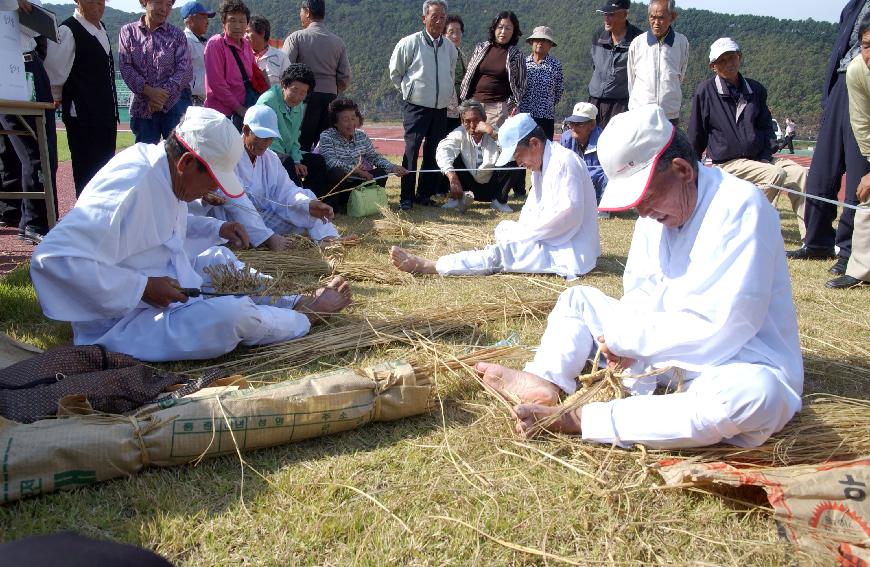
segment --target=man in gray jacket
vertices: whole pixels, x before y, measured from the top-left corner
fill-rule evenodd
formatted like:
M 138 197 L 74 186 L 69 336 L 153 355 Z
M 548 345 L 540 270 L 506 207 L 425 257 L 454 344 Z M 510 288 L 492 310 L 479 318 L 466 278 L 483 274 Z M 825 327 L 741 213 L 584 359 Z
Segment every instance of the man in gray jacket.
M 435 192 L 441 178 L 435 158 L 437 145 L 445 135 L 446 119 L 446 108 L 450 103 L 453 90 L 457 51 L 453 44 L 443 36 L 447 13 L 447 3 L 443 0 L 426 0 L 423 4 L 423 30 L 402 38 L 395 47 L 390 60 L 390 78 L 394 85 L 401 93 L 403 100 L 403 116 L 405 148 L 402 166 L 413 173 L 401 178 L 400 209 L 409 211 L 415 202 L 430 206 L 435 204 L 431 197 Z M 419 187 L 416 178 L 418 154 L 422 144 L 423 148 L 422 169 L 437 172 L 420 174 Z
M 633 39 L 642 33 L 640 29 L 628 22 L 630 0 L 607 0 L 598 12 L 603 13 L 604 25 L 593 36 L 590 50 L 593 72 L 589 84 L 589 102 L 598 109 L 597 125 L 603 129 L 612 117 L 627 110 L 629 95 L 627 71 L 628 50 Z

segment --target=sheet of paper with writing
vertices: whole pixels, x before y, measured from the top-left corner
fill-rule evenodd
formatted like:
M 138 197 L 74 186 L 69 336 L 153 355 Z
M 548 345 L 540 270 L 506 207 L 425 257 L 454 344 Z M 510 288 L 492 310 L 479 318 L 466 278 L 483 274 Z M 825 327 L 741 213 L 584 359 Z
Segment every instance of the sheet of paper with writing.
M 30 96 L 25 75 L 24 63 L 22 55 L 17 11 L 0 11 L 0 99 L 30 101 Z

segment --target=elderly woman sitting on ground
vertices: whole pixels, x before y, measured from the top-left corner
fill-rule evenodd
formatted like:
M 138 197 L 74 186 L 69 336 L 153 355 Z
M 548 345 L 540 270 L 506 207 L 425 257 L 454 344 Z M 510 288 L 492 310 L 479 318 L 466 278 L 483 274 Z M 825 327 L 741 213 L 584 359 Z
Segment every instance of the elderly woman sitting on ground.
M 336 208 L 345 206 L 349 195 L 349 191 L 343 191 L 364 182 L 374 180 L 381 186 L 386 185 L 386 177 L 390 172 L 400 177 L 408 173 L 404 167 L 392 164 L 376 151 L 369 137 L 359 128 L 362 116 L 356 103 L 349 99 L 339 98 L 329 104 L 329 117 L 332 127 L 320 134 L 319 152 L 326 162 L 328 193 L 320 196 L 322 200 Z
M 467 100 L 458 107 L 461 120 L 461 126 L 452 131 L 438 145 L 436 153 L 437 164 L 449 181 L 450 197 L 443 208 L 458 208 L 462 213 L 473 200 L 491 202 L 491 208 L 504 212 L 512 212 L 507 203 L 508 193 L 511 186 L 520 186 L 524 181 L 524 171 L 519 171 L 495 169 L 495 164 L 501 152 L 498 142 L 498 130 L 487 122 L 484 106 L 475 100 Z M 513 161 L 506 166 L 516 166 Z

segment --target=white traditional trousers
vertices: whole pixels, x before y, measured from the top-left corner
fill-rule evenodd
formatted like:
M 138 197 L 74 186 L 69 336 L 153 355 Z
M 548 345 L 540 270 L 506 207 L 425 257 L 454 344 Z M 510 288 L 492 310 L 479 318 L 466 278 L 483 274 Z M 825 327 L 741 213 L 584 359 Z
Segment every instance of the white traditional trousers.
M 800 403 L 781 379 L 779 370 L 772 367 L 742 362 L 725 363 L 701 372 L 686 372 L 683 392 L 656 396 L 640 395 L 604 403 L 591 403 L 582 408 L 581 429 L 584 440 L 627 446 L 638 443 L 655 448 L 675 448 L 698 447 L 723 442 L 743 447 L 758 446 L 783 427 L 800 408 Z M 526 365 L 525 370 L 552 382 L 568 393 L 575 392 L 575 380 L 594 351 L 597 337 L 602 335 L 602 319 L 613 312 L 616 300 L 591 287 L 577 286 L 564 291 L 548 319 L 548 324 L 534 359 Z M 639 361 L 632 372 L 644 371 L 643 362 Z M 641 385 L 635 391 L 652 390 Z
M 164 310 L 143 305 L 119 320 L 73 323 L 76 331 L 76 342 L 82 344 L 100 344 L 111 351 L 125 353 L 144 361 L 167 361 L 209 359 L 221 356 L 233 350 L 240 344 L 248 346 L 261 345 L 288 340 L 307 334 L 311 324 L 306 316 L 292 309 L 297 298 L 289 296 L 269 305 L 270 298 L 228 297 L 190 298 L 186 304 L 174 303 Z M 195 258 L 194 268 L 206 283 L 211 280 L 203 270 L 208 266 L 232 262 L 241 265 L 228 249 L 214 246 Z M 255 299 L 267 304 L 257 305 Z

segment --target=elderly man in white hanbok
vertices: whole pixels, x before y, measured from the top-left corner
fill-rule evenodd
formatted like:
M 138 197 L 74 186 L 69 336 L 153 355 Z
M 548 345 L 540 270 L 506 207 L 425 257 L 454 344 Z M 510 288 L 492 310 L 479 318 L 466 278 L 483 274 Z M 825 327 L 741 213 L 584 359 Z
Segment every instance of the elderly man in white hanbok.
M 595 191 L 585 165 L 575 153 L 551 142 L 529 114 L 518 114 L 508 119 L 499 131 L 499 141 L 502 151 L 496 163 L 499 168 L 512 159 L 520 166 L 532 171 L 532 188 L 517 221 L 502 221 L 495 229 L 495 243 L 479 250 L 461 252 L 440 257 L 437 261 L 421 258 L 395 246 L 390 249 L 391 260 L 398 269 L 417 274 L 466 275 L 483 275 L 501 272 L 534 273 L 552 273 L 571 279 L 589 272 L 595 267 L 600 250 Z
M 271 107 L 264 105 L 253 105 L 247 110 L 243 121 L 242 142 L 245 150 L 234 170 L 244 190 L 238 194 L 209 195 L 193 205 L 192 210 L 195 214 L 206 214 L 219 219 L 239 222 L 245 227 L 254 246 L 265 246 L 273 250 L 285 250 L 290 241 L 282 235 L 307 233 L 316 242 L 340 238 L 338 231 L 331 221 L 335 216 L 332 207 L 318 200 L 312 191 L 296 186 L 290 178 L 277 155 L 269 148 L 274 138 L 280 137 L 276 114 Z
M 233 350 L 238 344 L 258 345 L 296 338 L 307 333 L 319 313 L 334 313 L 351 302 L 348 283 L 338 278 L 311 296 L 282 297 L 269 304 L 258 305 L 250 297 L 187 297 L 181 288 L 198 288 L 209 283 L 204 271 L 209 265 L 232 263 L 241 269 L 242 265 L 228 249 L 215 245 L 229 240 L 240 246 L 247 246 L 247 235 L 239 223 L 188 215 L 187 203 L 218 187 L 235 194 L 242 190 L 232 170 L 220 165 L 237 163 L 243 149 L 236 130 L 222 114 L 207 108 L 191 107 L 169 140 L 161 145 L 137 144 L 117 155 L 91 180 L 73 208 L 34 252 L 30 272 L 44 313 L 52 319 L 72 322 L 75 344 L 96 344 L 149 361 L 213 358 Z
M 626 262 L 623 299 L 615 300 L 593 288 L 580 286 L 564 291 L 552 313 L 534 359 L 521 371 L 484 363 L 476 367 L 486 385 L 516 403 L 517 430 L 529 433 L 539 426 L 570 433 L 581 433 L 585 440 L 627 446 L 637 443 L 664 448 L 697 447 L 723 442 L 744 447 L 758 446 L 783 427 L 801 407 L 803 368 L 795 313 L 777 213 L 756 187 L 720 170 L 697 164 L 689 140 L 673 127 L 660 107 L 651 104 L 614 117 L 599 140 L 599 156 L 610 182 L 599 207 L 613 212 L 635 207 L 640 215 Z M 627 381 L 634 396 L 609 402 L 591 403 L 573 411 L 559 412 L 559 392 L 574 393 L 576 376 L 599 347 L 610 365 L 629 369 L 629 373 L 676 368 L 681 372 L 665 372 L 657 381 L 676 384 L 675 374 L 682 374 L 683 386 L 677 393 L 653 396 L 656 378 Z

